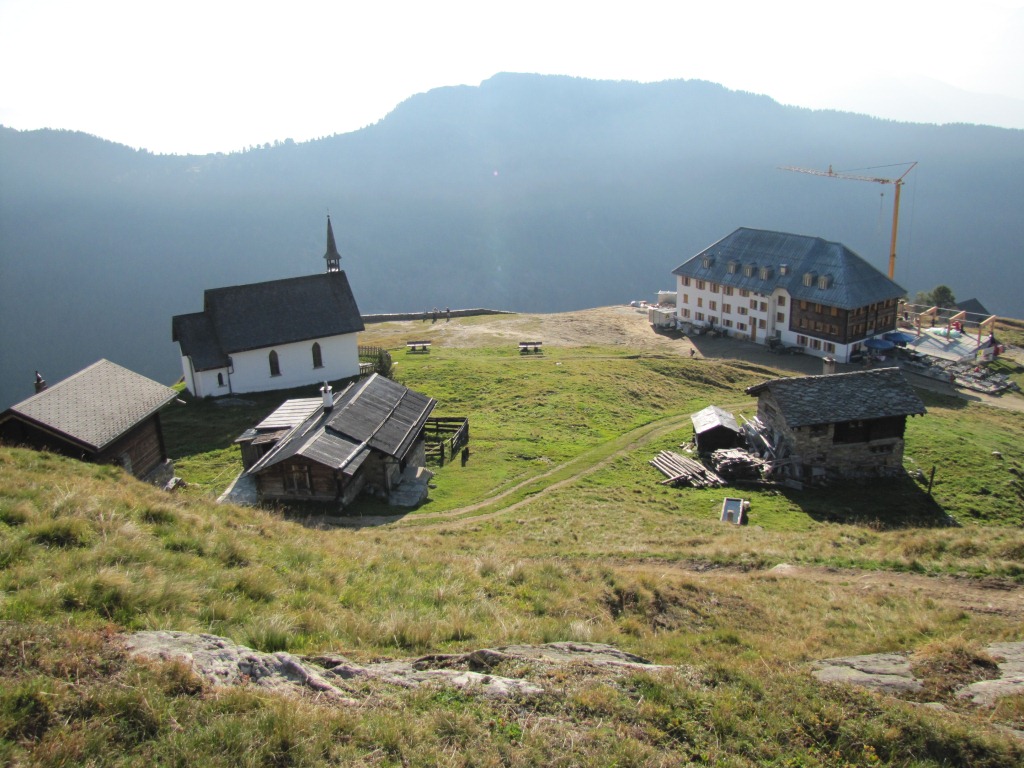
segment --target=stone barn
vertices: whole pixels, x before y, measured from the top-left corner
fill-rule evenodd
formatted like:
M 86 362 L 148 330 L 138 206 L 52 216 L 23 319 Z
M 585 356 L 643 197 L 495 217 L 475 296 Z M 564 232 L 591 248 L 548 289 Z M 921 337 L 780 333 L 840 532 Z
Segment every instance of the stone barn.
M 772 380 L 747 388 L 747 393 L 758 398 L 758 416 L 773 454 L 773 463 L 784 476 L 808 482 L 830 478 L 848 478 L 894 476 L 903 472 L 904 435 L 907 417 L 926 414 L 925 407 L 898 367 L 856 372 Z

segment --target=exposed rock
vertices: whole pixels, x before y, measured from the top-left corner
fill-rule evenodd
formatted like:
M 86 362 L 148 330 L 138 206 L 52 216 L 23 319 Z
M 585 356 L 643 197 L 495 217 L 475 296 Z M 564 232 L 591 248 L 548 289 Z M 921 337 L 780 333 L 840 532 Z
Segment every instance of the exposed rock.
M 968 698 L 975 704 L 992 707 L 1000 697 L 1024 693 L 1024 642 L 1009 642 L 1007 643 L 995 643 L 987 647 L 986 651 L 997 661 L 999 677 L 995 679 L 979 681 L 961 688 L 956 694 L 962 698 Z
M 252 684 L 278 692 L 318 694 L 336 703 L 356 703 L 339 687 L 352 680 L 373 680 L 408 688 L 430 685 L 450 686 L 493 698 L 539 695 L 545 691 L 543 687 L 531 681 L 490 674 L 490 670 L 506 662 L 519 661 L 548 665 L 580 664 L 613 672 L 637 669 L 659 670 L 667 668 L 604 644 L 563 642 L 535 646 L 520 645 L 478 650 L 463 654 L 443 654 L 360 665 L 340 655 L 322 655 L 302 658 L 286 653 L 262 653 L 214 635 L 164 631 L 138 632 L 127 638 L 125 645 L 131 654 L 155 659 L 184 661 L 209 684 L 219 686 Z
M 829 659 L 816 663 L 815 677 L 822 682 L 847 683 L 861 686 L 888 693 L 917 692 L 923 690 L 922 682 L 915 677 L 911 670 L 910 658 L 907 654 L 891 653 Z M 999 678 L 979 681 L 965 686 L 958 690 L 956 695 L 962 699 L 968 699 L 977 705 L 992 706 L 1000 697 L 1024 693 L 1024 642 L 1008 642 L 990 644 L 985 651 L 998 661 Z
M 339 703 L 354 703 L 317 671 L 290 654 L 259 652 L 214 635 L 167 631 L 143 631 L 130 636 L 125 643 L 130 654 L 156 659 L 185 661 L 206 682 L 215 686 L 226 686 L 252 684 L 278 692 L 298 693 L 303 691 L 316 693 Z
M 844 683 L 862 686 L 889 693 L 902 692 L 916 692 L 922 689 L 922 683 L 914 677 L 908 658 L 901 654 L 874 654 L 862 656 L 828 659 L 817 663 L 818 668 L 813 674 L 821 682 Z

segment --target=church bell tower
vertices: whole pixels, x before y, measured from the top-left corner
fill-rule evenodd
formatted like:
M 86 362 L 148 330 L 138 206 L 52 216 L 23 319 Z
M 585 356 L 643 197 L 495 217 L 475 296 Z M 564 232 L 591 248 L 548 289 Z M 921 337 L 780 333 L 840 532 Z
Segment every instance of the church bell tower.
M 329 214 L 327 220 L 327 249 L 324 258 L 327 264 L 327 273 L 340 272 L 340 261 L 341 257 L 337 249 L 331 222 Z

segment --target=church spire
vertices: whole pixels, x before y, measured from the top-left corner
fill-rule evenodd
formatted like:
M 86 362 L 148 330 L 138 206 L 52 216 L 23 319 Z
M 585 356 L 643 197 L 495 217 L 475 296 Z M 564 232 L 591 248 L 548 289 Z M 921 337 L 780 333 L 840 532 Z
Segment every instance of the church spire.
M 327 263 L 327 273 L 340 271 L 340 261 L 341 257 L 337 249 L 330 217 L 328 214 L 327 223 L 327 249 L 324 258 Z

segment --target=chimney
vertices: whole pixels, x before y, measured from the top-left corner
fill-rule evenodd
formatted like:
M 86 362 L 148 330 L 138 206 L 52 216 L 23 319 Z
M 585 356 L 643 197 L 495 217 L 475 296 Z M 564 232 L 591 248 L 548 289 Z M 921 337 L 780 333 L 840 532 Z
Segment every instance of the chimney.
M 831 375 L 836 373 L 836 359 L 830 356 L 828 356 L 823 358 L 823 375 Z
M 37 369 L 35 372 L 35 378 L 34 385 L 35 393 L 41 392 L 47 389 L 47 382 L 43 378 L 39 371 Z
M 333 402 L 332 389 L 329 383 L 325 381 L 323 386 L 320 390 L 323 400 L 323 407 L 326 412 L 333 408 Z

